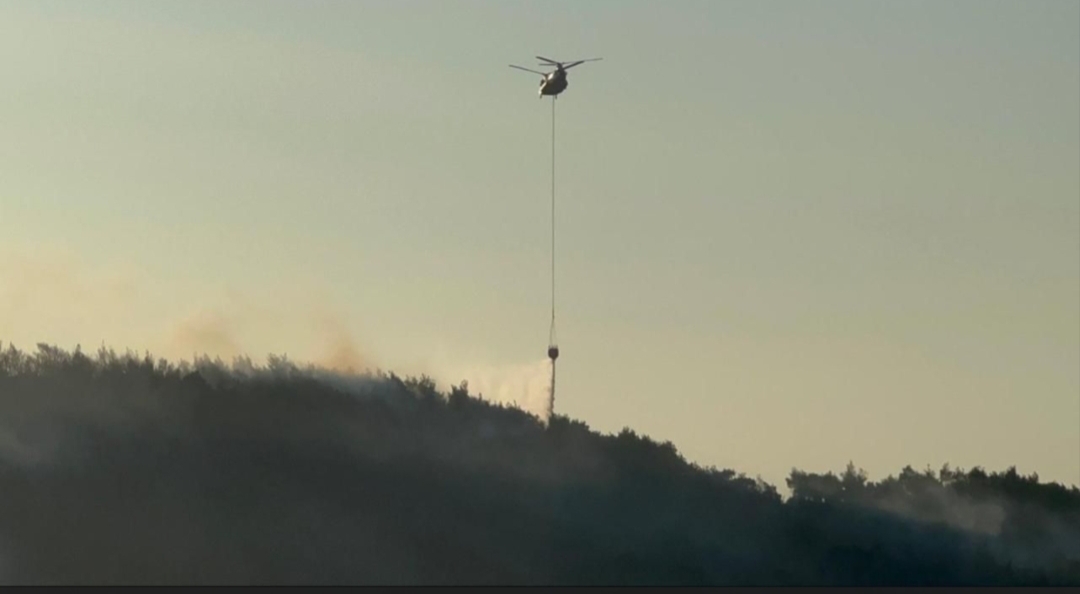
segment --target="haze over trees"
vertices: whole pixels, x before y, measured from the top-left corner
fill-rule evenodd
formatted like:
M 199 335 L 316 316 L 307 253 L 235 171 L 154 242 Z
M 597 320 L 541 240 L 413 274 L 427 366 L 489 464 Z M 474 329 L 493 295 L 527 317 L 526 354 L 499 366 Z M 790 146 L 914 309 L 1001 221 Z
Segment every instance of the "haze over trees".
M 875 483 L 852 463 L 840 474 L 791 471 L 787 500 L 773 486 L 731 470 L 700 467 L 683 459 L 670 443 L 658 443 L 629 429 L 603 436 L 579 421 L 555 415 L 548 426 L 521 410 L 477 399 L 464 384 L 441 393 L 429 378 L 402 378 L 392 373 L 349 377 L 271 357 L 263 367 L 241 358 L 231 365 L 207 359 L 177 363 L 102 349 L 92 357 L 42 344 L 31 354 L 9 346 L 0 350 L 0 583 L 513 584 L 980 584 L 1080 584 L 1080 490 L 1005 469 L 905 469 Z

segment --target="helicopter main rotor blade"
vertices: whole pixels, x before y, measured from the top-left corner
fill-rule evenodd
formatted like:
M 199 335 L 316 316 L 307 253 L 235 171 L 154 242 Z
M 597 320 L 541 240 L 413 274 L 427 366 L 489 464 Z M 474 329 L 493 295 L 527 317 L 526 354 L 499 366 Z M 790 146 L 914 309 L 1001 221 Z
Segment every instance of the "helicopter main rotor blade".
M 535 70 L 530 69 L 519 66 L 513 65 L 508 65 L 512 68 L 515 68 L 521 70 L 522 70 L 543 76 L 547 77 L 547 73 L 542 72 Z
M 602 60 L 602 58 L 597 58 L 593 59 L 588 59 L 575 61 L 565 65 L 563 67 L 564 70 L 574 67 L 583 63 Z
M 537 58 L 546 62 L 550 64 L 551 65 L 558 65 L 561 64 L 557 61 L 542 57 L 543 56 L 536 56 Z

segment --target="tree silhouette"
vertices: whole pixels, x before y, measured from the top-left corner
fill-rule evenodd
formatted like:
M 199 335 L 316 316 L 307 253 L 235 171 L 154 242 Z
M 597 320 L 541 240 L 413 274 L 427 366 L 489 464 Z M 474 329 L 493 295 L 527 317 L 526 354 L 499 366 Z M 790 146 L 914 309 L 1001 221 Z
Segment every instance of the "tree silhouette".
M 520 409 L 475 399 L 464 382 L 442 394 L 432 380 L 378 372 L 366 377 L 338 375 L 273 355 L 264 367 L 240 357 L 230 365 L 203 357 L 177 364 L 130 352 L 120 355 L 103 347 L 93 356 L 41 344 L 31 355 L 8 345 L 0 350 L 0 583 L 150 583 L 796 585 L 1080 585 L 1080 490 L 1007 469 L 990 473 L 981 468 L 916 471 L 909 466 L 875 483 L 850 460 L 841 474 L 791 471 L 786 501 L 773 486 L 730 469 L 704 468 L 683 459 L 675 448 L 626 428 L 613 435 L 601 435 L 580 421 L 557 415 L 546 425 Z

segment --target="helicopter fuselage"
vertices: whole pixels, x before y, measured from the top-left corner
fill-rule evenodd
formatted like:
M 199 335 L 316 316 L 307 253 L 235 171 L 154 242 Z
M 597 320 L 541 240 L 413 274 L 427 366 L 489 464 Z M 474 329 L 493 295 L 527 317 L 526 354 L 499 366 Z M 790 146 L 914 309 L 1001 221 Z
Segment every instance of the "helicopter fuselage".
M 568 85 L 565 70 L 557 70 L 544 77 L 541 81 L 539 89 L 539 96 L 555 96 L 564 91 Z
M 550 96 L 554 98 L 568 88 L 567 76 L 567 70 L 586 62 L 597 61 L 603 58 L 593 58 L 573 61 L 568 63 L 561 63 L 538 55 L 536 59 L 543 60 L 541 66 L 550 67 L 555 67 L 554 71 L 545 73 L 534 69 L 512 64 L 509 67 L 541 75 L 541 79 L 538 91 L 539 97 Z

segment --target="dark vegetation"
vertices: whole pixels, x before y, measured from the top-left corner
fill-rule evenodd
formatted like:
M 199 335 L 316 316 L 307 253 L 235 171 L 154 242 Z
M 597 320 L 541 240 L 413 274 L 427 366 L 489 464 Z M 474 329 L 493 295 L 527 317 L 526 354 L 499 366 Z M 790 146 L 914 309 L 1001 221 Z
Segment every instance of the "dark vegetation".
M 673 446 L 625 431 L 602 436 L 580 422 L 556 416 L 548 428 L 527 413 L 471 397 L 465 384 L 442 394 L 428 378 L 408 379 L 382 373 L 366 378 L 337 376 L 272 357 L 266 367 L 199 360 L 182 365 L 103 350 L 91 357 L 39 344 L 36 354 L 0 349 L 0 581 L 7 583 L 665 584 L 1080 584 L 1080 490 L 1007 471 L 906 469 L 875 484 L 851 464 L 841 475 L 792 472 L 786 502 L 774 487 L 731 471 L 699 467 L 682 459 Z

